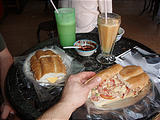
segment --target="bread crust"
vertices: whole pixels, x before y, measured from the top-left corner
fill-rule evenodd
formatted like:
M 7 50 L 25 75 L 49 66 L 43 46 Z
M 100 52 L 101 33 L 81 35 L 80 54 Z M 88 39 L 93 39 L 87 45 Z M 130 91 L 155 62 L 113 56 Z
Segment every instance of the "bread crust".
M 125 67 L 119 72 L 119 78 L 122 80 L 126 80 L 130 78 L 138 75 L 144 72 L 143 71 L 143 70 L 140 66 L 130 65 Z
M 95 75 L 92 79 L 96 77 L 101 77 L 102 81 L 108 79 L 112 78 L 112 77 L 120 72 L 123 68 L 120 64 L 116 64 L 108 68 L 101 71 Z
M 135 90 L 138 89 L 139 89 L 139 91 L 145 87 L 149 82 L 149 76 L 145 73 L 144 72 L 140 74 L 131 78 L 126 80 L 126 81 L 129 85 L 130 88 Z

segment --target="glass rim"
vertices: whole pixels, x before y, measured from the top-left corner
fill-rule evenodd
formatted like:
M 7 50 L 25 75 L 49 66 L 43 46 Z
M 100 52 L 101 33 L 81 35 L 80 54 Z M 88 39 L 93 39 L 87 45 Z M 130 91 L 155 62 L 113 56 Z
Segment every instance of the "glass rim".
M 61 8 L 57 9 L 60 14 L 62 13 L 70 13 L 76 10 L 74 9 L 76 8 Z M 55 9 L 54 13 L 58 14 Z M 63 11 L 64 11 L 65 12 L 63 12 Z
M 119 14 L 115 13 L 107 13 L 107 17 L 110 16 L 110 17 L 113 16 L 118 19 L 121 19 L 121 16 Z M 97 16 L 101 18 L 104 17 L 105 19 L 105 13 L 103 13 L 105 12 L 101 13 Z

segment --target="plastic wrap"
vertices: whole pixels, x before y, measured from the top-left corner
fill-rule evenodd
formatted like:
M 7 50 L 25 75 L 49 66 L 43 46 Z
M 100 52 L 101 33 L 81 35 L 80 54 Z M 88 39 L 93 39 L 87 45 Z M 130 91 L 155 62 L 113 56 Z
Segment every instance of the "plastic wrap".
M 50 100 L 54 98 L 50 93 L 52 89 L 57 88 L 55 89 L 59 89 L 59 91 L 61 91 L 63 87 L 66 80 L 70 74 L 74 74 L 80 72 L 84 70 L 84 66 L 76 60 L 71 57 L 65 53 L 66 52 L 56 46 L 52 46 L 50 47 L 46 47 L 41 50 L 51 50 L 57 54 L 60 55 L 63 62 L 66 67 L 66 74 L 64 78 L 60 80 L 58 80 L 54 83 L 44 82 L 38 82 L 33 76 L 33 74 L 30 69 L 30 59 L 34 54 L 36 51 L 33 52 L 25 56 L 23 56 L 15 57 L 14 62 L 14 64 L 18 65 L 23 72 L 25 77 L 24 80 L 25 80 L 32 83 L 34 87 L 38 97 L 41 102 L 42 100 L 42 102 L 50 99 Z

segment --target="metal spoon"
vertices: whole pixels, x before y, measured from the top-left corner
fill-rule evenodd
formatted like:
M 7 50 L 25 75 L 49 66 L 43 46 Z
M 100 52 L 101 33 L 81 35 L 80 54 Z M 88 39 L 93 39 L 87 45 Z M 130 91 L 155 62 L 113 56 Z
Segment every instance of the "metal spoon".
M 67 46 L 62 48 L 64 49 L 77 48 L 83 48 L 84 49 L 88 47 L 89 46 L 95 47 L 93 45 L 89 44 L 82 44 L 84 45 L 74 46 Z
M 68 46 L 62 48 L 64 49 L 77 48 L 81 48 L 86 46 L 87 45 L 91 45 L 86 43 L 85 44 L 81 44 L 83 45 L 79 44 L 75 46 Z
M 63 47 L 63 49 L 76 48 L 82 48 L 79 46 L 65 46 L 67 47 Z

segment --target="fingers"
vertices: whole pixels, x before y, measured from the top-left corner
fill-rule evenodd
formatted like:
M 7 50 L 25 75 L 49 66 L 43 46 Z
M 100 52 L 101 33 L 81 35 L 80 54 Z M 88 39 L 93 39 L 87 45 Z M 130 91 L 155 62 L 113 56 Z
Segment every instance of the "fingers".
M 80 72 L 80 73 L 73 75 L 72 76 L 73 79 L 74 77 L 76 81 L 81 81 L 83 83 L 87 80 L 92 77 L 97 73 L 94 72 Z
M 93 72 L 83 72 L 83 74 L 81 76 L 81 82 L 84 83 L 89 79 L 95 75 L 97 73 Z
M 99 86 L 100 81 L 101 83 L 101 78 L 99 77 L 97 77 L 95 78 L 87 83 L 88 84 L 84 85 L 90 89 L 95 88 L 98 84 Z

